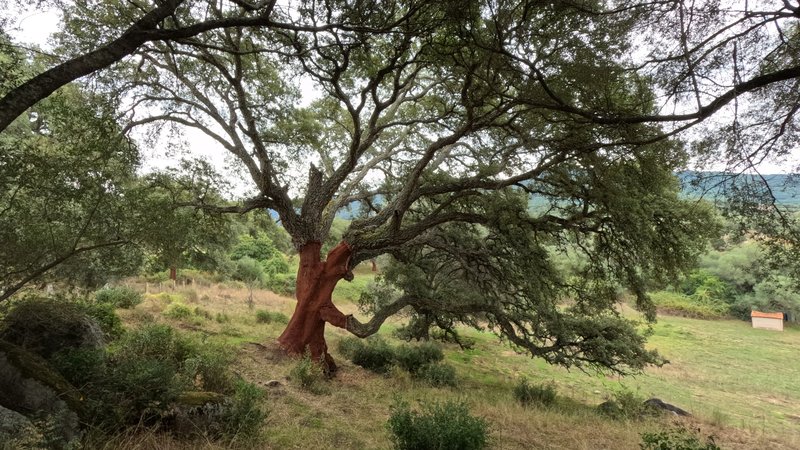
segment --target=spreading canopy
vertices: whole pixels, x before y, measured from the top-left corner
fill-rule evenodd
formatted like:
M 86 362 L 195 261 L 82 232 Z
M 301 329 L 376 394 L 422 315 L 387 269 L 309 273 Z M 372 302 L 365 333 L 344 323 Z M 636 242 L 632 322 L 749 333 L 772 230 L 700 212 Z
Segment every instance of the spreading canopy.
M 690 264 L 714 227 L 710 212 L 700 204 L 679 200 L 672 176 L 693 155 L 753 162 L 753 155 L 741 152 L 748 136 L 769 138 L 751 152 L 759 156 L 784 153 L 795 126 L 794 83 L 800 72 L 793 58 L 798 10 L 791 2 L 772 2 L 760 10 L 727 8 L 720 2 L 575 1 L 571 2 L 397 0 L 379 3 L 326 0 L 284 5 L 247 3 L 163 2 L 146 14 L 174 5 L 167 18 L 153 23 L 126 53 L 132 55 L 97 79 L 124 104 L 125 130 L 168 122 L 203 132 L 225 149 L 252 184 L 252 194 L 238 206 L 215 208 L 224 211 L 274 210 L 301 254 L 298 312 L 315 324 L 334 323 L 362 336 L 374 332 L 386 316 L 407 305 L 484 323 L 527 351 L 561 364 L 587 363 L 619 370 L 657 360 L 645 351 L 632 325 L 619 318 L 613 307 L 617 285 L 628 286 L 649 318 L 653 310 L 644 293 L 647 282 L 665 281 Z M 343 316 L 318 290 L 332 287 L 354 264 L 387 252 L 433 279 L 386 279 L 406 292 L 395 301 L 373 302 L 374 319 L 365 324 Z M 98 40 L 107 42 L 121 26 L 118 17 L 74 3 L 65 16 L 72 33 L 62 36 L 62 44 L 80 57 Z M 704 141 L 691 153 L 669 138 L 731 106 L 736 117 L 724 140 Z M 335 215 L 346 208 L 359 211 L 327 263 L 319 262 L 319 246 L 328 237 Z M 553 267 L 553 255 L 576 248 L 587 256 L 578 278 L 565 279 Z M 783 92 L 768 118 L 756 108 L 740 113 L 739 97 L 747 93 L 761 95 Z M 317 354 L 326 352 L 320 328 L 313 328 L 316 341 Z M 300 91 L 312 84 L 319 96 L 302 98 Z

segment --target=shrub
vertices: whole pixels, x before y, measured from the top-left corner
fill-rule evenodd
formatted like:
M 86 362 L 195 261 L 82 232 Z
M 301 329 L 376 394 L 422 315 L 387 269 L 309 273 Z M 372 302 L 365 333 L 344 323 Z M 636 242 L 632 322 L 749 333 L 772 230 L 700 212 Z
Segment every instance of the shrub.
M 194 311 L 190 307 L 178 302 L 174 302 L 169 305 L 164 312 L 164 316 L 174 319 L 179 320 L 186 320 L 192 318 L 194 315 Z
M 417 378 L 425 381 L 432 386 L 437 387 L 448 386 L 453 387 L 457 385 L 455 368 L 447 364 L 429 364 L 421 367 L 414 375 Z
M 257 310 L 256 313 L 256 323 L 269 323 L 273 322 L 280 323 L 288 323 L 289 319 L 286 315 L 280 312 L 272 312 L 264 310 Z
M 112 355 L 118 360 L 138 360 L 155 359 L 169 362 L 176 366 L 185 359 L 196 353 L 195 345 L 186 338 L 180 335 L 170 326 L 161 324 L 149 324 L 125 334 L 111 349 Z
M 210 391 L 232 395 L 231 400 L 225 402 L 226 407 L 221 410 L 222 416 L 218 423 L 225 439 L 239 442 L 248 441 L 257 436 L 265 414 L 260 407 L 261 392 L 255 387 L 243 382 L 235 383 L 229 367 L 234 355 L 229 348 L 179 333 L 167 325 L 149 324 L 138 329 L 132 330 L 111 345 L 108 350 L 68 349 L 53 355 L 53 364 L 70 382 L 79 387 L 84 395 L 84 419 L 97 432 L 114 433 L 133 424 L 156 425 L 169 416 L 173 403 L 186 390 Z
M 186 380 L 185 384 L 192 385 L 195 389 L 224 393 L 231 393 L 234 389 L 233 379 L 228 369 L 234 358 L 234 352 L 227 347 L 205 343 L 201 346 L 196 346 L 194 352 L 182 362 L 180 371 Z
M 720 447 L 715 444 L 713 436 L 709 436 L 704 444 L 697 436 L 691 433 L 684 428 L 678 428 L 670 431 L 663 431 L 655 433 L 644 433 L 641 435 L 642 441 L 639 447 L 643 450 L 720 450 Z
M 651 415 L 655 412 L 651 407 L 644 403 L 644 398 L 637 393 L 623 387 L 613 392 L 611 398 L 599 406 L 601 412 L 606 415 L 614 419 L 623 420 L 639 419 L 646 415 Z
M 230 318 L 227 314 L 223 313 L 217 313 L 215 317 L 216 322 L 221 324 L 230 322 Z
M 83 387 L 102 378 L 106 372 L 107 368 L 106 362 L 107 356 L 104 349 L 67 348 L 54 354 L 50 362 L 59 373 L 74 386 Z
M 257 310 L 256 313 L 256 322 L 259 323 L 269 323 L 273 320 L 269 312 L 264 310 Z
M 262 266 L 266 274 L 270 277 L 283 273 L 288 273 L 290 269 L 288 264 L 284 256 L 280 253 L 276 253 L 273 257 L 269 259 L 262 262 Z
M 224 434 L 232 442 L 251 442 L 258 439 L 260 430 L 267 413 L 261 408 L 260 403 L 263 396 L 263 392 L 255 386 L 249 383 L 239 380 L 236 384 L 231 406 L 222 419 Z
M 488 424 L 482 419 L 471 416 L 467 407 L 463 402 L 447 402 L 423 406 L 421 413 L 412 411 L 406 402 L 397 402 L 392 408 L 392 412 L 387 424 L 395 448 L 399 450 L 426 450 L 430 449 L 443 450 L 476 450 L 486 448 L 488 443 Z
M 324 384 L 325 376 L 322 366 L 312 359 L 308 351 L 297 363 L 291 370 L 289 375 L 291 382 L 301 389 L 316 394 L 321 394 L 326 392 L 326 387 Z
M 514 388 L 513 393 L 515 399 L 524 406 L 538 405 L 543 406 L 550 406 L 555 402 L 557 394 L 554 385 L 550 384 L 535 385 L 529 384 L 527 379 L 523 378 Z
M 72 352 L 56 358 L 57 365 L 69 380 L 82 387 L 89 413 L 89 422 L 105 430 L 118 430 L 128 425 L 142 421 L 147 424 L 155 423 L 161 419 L 168 407 L 180 394 L 188 389 L 200 389 L 223 393 L 230 393 L 235 391 L 232 377 L 228 369 L 233 354 L 225 347 L 197 340 L 177 332 L 169 326 L 158 324 L 150 324 L 128 332 L 111 346 L 107 354 L 94 355 L 89 353 Z
M 424 367 L 436 362 L 443 360 L 444 354 L 439 346 L 431 342 L 427 342 L 417 346 L 402 345 L 395 349 L 395 356 L 397 364 L 402 368 L 413 374 L 417 373 Z
M 80 306 L 87 315 L 95 320 L 108 338 L 115 339 L 121 336 L 124 331 L 121 320 L 114 310 L 114 306 L 110 304 L 98 303 L 82 303 Z
M 181 296 L 186 299 L 189 303 L 194 303 L 198 302 L 199 298 L 199 296 L 196 290 L 192 289 L 186 289 L 181 291 Z
M 141 422 L 148 423 L 159 417 L 168 404 L 176 398 L 183 388 L 176 378 L 176 368 L 169 360 L 129 358 L 116 362 L 112 367 L 107 379 L 108 383 L 106 387 L 110 391 L 105 400 L 105 408 L 101 407 L 97 419 L 115 428 L 125 424 L 131 424 Z M 112 415 L 102 409 L 112 408 Z M 108 421 L 113 418 L 113 423 Z
M 364 346 L 364 344 L 361 339 L 353 337 L 345 337 L 340 340 L 338 344 L 338 350 L 346 359 L 352 360 L 353 357 L 360 348 Z
M 142 302 L 142 294 L 127 286 L 117 286 L 115 287 L 104 288 L 95 292 L 95 298 L 98 303 L 111 305 L 116 308 L 130 309 Z
M 284 324 L 288 324 L 289 320 L 289 317 L 285 314 L 281 312 L 273 312 L 269 313 L 271 314 L 272 321 L 277 323 Z
M 193 310 L 195 316 L 210 320 L 214 318 L 214 316 L 212 316 L 211 312 L 205 309 L 198 306 L 194 308 L 194 312 Z
M 163 304 L 168 305 L 174 302 L 179 302 L 183 299 L 180 295 L 176 294 L 170 294 L 166 292 L 162 292 L 157 294 L 146 294 L 146 299 L 152 299 Z
M 296 275 L 289 273 L 277 273 L 266 278 L 266 288 L 278 294 L 286 296 L 294 296 L 296 285 Z
M 393 348 L 383 340 L 376 337 L 366 339 L 366 344 L 356 348 L 350 360 L 355 364 L 377 373 L 387 373 L 394 363 L 395 356 Z

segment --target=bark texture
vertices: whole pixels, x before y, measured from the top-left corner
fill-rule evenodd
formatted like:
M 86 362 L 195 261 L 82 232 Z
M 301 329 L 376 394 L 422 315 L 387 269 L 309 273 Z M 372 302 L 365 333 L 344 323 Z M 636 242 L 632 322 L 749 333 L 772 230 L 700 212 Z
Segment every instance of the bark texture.
M 300 355 L 308 351 L 313 359 L 324 364 L 327 372 L 331 374 L 336 371 L 336 365 L 328 352 L 324 334 L 326 322 L 341 328 L 347 328 L 348 317 L 336 308 L 331 299 L 331 294 L 340 279 L 352 280 L 353 275 L 348 265 L 352 254 L 351 247 L 345 242 L 341 242 L 328 253 L 326 260 L 322 261 L 320 257 L 321 242 L 309 242 L 300 249 L 300 265 L 297 276 L 296 289 L 297 304 L 293 315 L 278 341 L 281 347 L 290 354 Z

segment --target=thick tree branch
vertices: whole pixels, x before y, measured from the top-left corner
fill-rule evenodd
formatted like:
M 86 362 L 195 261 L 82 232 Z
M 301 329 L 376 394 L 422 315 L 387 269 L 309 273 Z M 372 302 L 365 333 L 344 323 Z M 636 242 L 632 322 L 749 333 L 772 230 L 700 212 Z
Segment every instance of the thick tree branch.
M 0 302 L 4 301 L 24 287 L 24 286 L 60 264 L 77 255 L 83 253 L 101 248 L 122 245 L 130 242 L 126 240 L 117 240 L 83 247 L 75 247 L 68 253 L 59 257 L 48 263 L 32 271 L 21 280 L 0 292 Z

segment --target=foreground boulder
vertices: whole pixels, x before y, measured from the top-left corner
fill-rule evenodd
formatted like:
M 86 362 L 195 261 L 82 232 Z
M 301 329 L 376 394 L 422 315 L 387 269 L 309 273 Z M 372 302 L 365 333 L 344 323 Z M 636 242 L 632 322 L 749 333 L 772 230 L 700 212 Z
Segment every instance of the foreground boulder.
M 50 446 L 58 448 L 66 445 L 79 437 L 79 414 L 82 409 L 82 398 L 79 392 L 59 374 L 53 370 L 43 358 L 9 342 L 0 341 L 0 406 L 20 414 L 34 421 L 41 421 L 47 424 Z M 14 423 L 19 423 L 19 416 L 11 415 L 17 419 Z
M 4 448 L 35 448 L 41 445 L 44 440 L 44 436 L 39 431 L 27 417 L 15 411 L 0 406 L 0 443 L 2 443 Z
M 98 349 L 104 345 L 104 334 L 99 324 L 85 313 L 77 304 L 68 301 L 44 298 L 33 298 L 24 300 L 15 306 L 4 318 L 0 326 L 0 340 L 14 344 L 47 359 L 59 351 L 72 348 L 89 348 Z
M 162 424 L 166 429 L 179 436 L 201 435 L 213 437 L 220 435 L 223 431 L 224 427 L 222 423 L 230 409 L 230 399 L 219 393 L 204 391 L 186 392 L 178 396 L 169 409 L 162 417 Z

